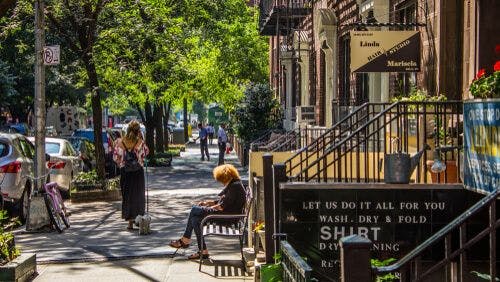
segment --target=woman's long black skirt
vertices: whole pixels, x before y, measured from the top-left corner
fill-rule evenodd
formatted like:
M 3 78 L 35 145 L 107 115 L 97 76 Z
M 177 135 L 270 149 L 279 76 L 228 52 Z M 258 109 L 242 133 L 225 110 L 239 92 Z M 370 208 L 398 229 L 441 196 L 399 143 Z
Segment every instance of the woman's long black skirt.
M 121 188 L 122 198 L 122 218 L 126 220 L 134 220 L 137 215 L 144 215 L 145 209 L 145 184 L 144 171 L 142 167 L 140 170 L 133 172 L 125 172 L 122 168 L 121 171 L 120 184 Z

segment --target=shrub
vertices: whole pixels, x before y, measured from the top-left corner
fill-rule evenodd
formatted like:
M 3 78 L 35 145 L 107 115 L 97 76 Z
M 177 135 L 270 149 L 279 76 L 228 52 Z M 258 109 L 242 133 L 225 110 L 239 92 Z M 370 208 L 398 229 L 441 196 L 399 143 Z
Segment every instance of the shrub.
M 20 253 L 19 249 L 15 246 L 14 239 L 14 235 L 10 232 L 6 232 L 4 228 L 5 223 L 8 218 L 7 215 L 7 211 L 3 210 L 0 210 L 0 253 L 1 264 L 4 264 L 12 260 L 17 257 Z
M 274 98 L 274 93 L 267 84 L 252 84 L 246 88 L 243 101 L 237 106 L 233 115 L 233 123 L 235 132 L 244 143 L 250 142 L 258 137 L 258 133 L 266 129 L 281 128 L 282 114 L 280 103 Z

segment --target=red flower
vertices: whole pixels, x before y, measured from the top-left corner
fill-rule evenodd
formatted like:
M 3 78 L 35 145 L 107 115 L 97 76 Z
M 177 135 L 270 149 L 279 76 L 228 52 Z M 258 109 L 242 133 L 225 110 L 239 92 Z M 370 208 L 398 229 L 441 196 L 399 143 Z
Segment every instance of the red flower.
M 494 71 L 500 71 L 500 61 L 498 61 L 494 64 L 493 69 L 494 67 Z
M 473 80 L 477 80 L 479 79 L 485 75 L 485 69 L 480 69 L 477 73 L 475 79 Z

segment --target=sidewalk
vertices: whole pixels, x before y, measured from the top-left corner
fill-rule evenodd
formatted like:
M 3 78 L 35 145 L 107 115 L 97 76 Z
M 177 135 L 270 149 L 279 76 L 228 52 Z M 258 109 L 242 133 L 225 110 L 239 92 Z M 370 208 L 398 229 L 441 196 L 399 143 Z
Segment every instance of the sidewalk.
M 120 202 L 98 202 L 78 204 L 68 204 L 71 214 L 71 228 L 60 234 L 56 232 L 46 233 L 26 233 L 23 227 L 15 231 L 16 244 L 25 252 L 33 252 L 37 254 L 39 276 L 34 281 L 121 281 L 206 281 L 218 280 L 215 275 L 229 281 L 250 281 L 254 278 L 242 275 L 240 258 L 237 239 L 224 240 L 209 238 L 207 243 L 212 259 L 206 262 L 202 269 L 205 273 L 199 272 L 197 262 L 187 260 L 185 255 L 196 251 L 195 245 L 186 250 L 181 250 L 174 256 L 175 250 L 167 245 L 170 240 L 178 239 L 182 234 L 190 207 L 194 203 L 208 197 L 212 198 L 223 188 L 212 178 L 212 170 L 217 164 L 217 146 L 210 146 L 211 161 L 200 162 L 200 151 L 198 145 L 192 145 L 178 158 L 174 158 L 171 168 L 148 168 L 149 198 L 149 211 L 152 217 L 152 234 L 145 236 L 126 230 L 126 222 L 121 219 Z M 232 152 L 227 159 L 228 163 L 237 163 L 236 155 Z M 210 248 L 217 245 L 217 249 Z

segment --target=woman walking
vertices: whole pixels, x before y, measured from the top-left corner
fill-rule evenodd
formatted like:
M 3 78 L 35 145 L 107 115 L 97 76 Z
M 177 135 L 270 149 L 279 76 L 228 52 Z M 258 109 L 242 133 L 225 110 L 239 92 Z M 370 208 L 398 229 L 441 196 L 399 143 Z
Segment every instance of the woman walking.
M 145 209 L 145 182 L 143 166 L 145 157 L 150 152 L 142 139 L 142 135 L 139 122 L 133 120 L 128 124 L 126 135 L 122 138 L 116 139 L 113 155 L 114 160 L 120 168 L 120 183 L 122 195 L 122 218 L 128 221 L 128 230 L 132 230 L 134 222 L 136 216 L 140 215 L 144 215 Z

